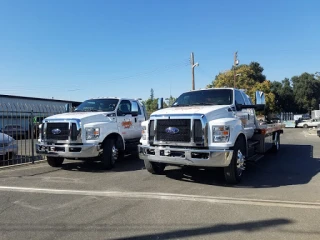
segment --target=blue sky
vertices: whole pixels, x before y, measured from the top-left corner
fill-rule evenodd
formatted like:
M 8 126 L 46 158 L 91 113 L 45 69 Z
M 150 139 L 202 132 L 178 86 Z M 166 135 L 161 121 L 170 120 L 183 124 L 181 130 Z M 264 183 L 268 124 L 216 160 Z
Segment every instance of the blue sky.
M 196 61 L 201 65 L 195 69 L 196 88 L 202 88 L 211 82 L 215 75 L 231 67 L 233 60 L 233 53 L 237 50 L 240 63 L 249 63 L 257 60 L 264 68 L 266 77 L 274 82 L 306 72 L 313 73 L 320 70 L 320 1 L 312 0 L 270 0 L 266 1 L 246 0 L 200 0 L 196 1 L 180 0 L 51 0 L 0 0 L 0 94 L 6 94 L 76 100 L 80 101 L 96 96 L 113 96 L 148 99 L 150 92 L 150 88 L 154 89 L 155 97 L 169 97 L 170 93 L 175 97 L 183 92 L 191 89 L 191 72 L 189 62 L 190 52 L 194 52 Z

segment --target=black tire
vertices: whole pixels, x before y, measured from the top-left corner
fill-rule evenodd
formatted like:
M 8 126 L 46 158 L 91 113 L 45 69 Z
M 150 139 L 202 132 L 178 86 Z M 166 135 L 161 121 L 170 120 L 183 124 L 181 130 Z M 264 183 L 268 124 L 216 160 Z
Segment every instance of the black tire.
M 125 151 L 123 150 L 118 150 L 118 156 L 117 161 L 122 160 L 124 159 L 125 155 Z
M 273 153 L 277 153 L 280 149 L 280 133 L 276 132 L 274 136 L 274 140 L 275 142 L 273 144 L 271 151 Z
M 309 125 L 305 124 L 304 123 L 303 128 L 308 128 L 308 126 Z
M 116 145 L 116 143 L 115 139 L 111 138 L 108 139 L 107 138 L 103 144 L 103 153 L 101 156 L 101 161 L 103 168 L 104 169 L 109 170 L 115 167 L 115 163 L 118 159 L 118 157 L 122 155 L 120 150 L 120 154 L 119 156 L 119 151 Z
M 244 161 L 245 147 L 245 143 L 243 139 L 239 138 L 236 142 L 235 144 L 233 153 L 226 157 L 231 158 L 230 165 L 224 168 L 224 173 L 225 181 L 229 184 L 236 184 L 240 182 L 241 180 L 244 168 Z
M 52 167 L 61 167 L 64 161 L 64 158 L 62 157 L 49 157 L 48 155 L 47 160 L 48 164 Z
M 153 173 L 151 174 L 162 175 L 164 172 L 164 170 L 166 166 L 164 163 L 159 163 L 151 162 L 147 160 L 144 160 L 145 168 L 146 168 L 148 172 Z

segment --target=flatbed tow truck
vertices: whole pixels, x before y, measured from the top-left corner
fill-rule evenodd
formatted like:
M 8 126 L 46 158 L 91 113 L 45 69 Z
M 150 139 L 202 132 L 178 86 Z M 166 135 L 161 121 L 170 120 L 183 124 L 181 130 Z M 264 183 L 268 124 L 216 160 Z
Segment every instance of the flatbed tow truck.
M 162 174 L 167 165 L 184 166 L 193 166 L 201 168 L 214 167 L 218 167 L 223 168 L 226 182 L 230 184 L 236 184 L 240 182 L 245 168 L 246 161 L 256 161 L 263 157 L 268 151 L 276 152 L 280 150 L 280 136 L 283 132 L 284 125 L 280 123 L 266 124 L 261 122 L 257 119 L 255 111 L 263 111 L 265 107 L 265 97 L 263 92 L 259 91 L 255 92 L 255 104 L 253 104 L 249 96 L 242 90 L 231 88 L 213 88 L 209 89 L 192 91 L 181 94 L 170 108 L 161 109 L 153 113 L 148 120 L 142 123 L 142 137 L 140 141 L 139 150 L 139 157 L 144 160 L 145 166 L 148 171 L 153 174 Z

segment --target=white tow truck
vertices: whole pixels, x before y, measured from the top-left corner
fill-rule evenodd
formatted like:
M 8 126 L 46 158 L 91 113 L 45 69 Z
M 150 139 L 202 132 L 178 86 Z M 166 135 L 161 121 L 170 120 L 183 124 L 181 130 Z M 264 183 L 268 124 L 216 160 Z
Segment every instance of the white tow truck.
M 283 124 L 279 123 L 269 124 L 260 123 L 256 118 L 255 111 L 264 109 L 265 103 L 264 93 L 259 91 L 256 94 L 255 104 L 253 104 L 249 96 L 242 90 L 231 88 L 213 88 L 211 89 L 199 90 L 187 92 L 180 95 L 171 107 L 159 110 L 153 113 L 149 120 L 142 122 L 142 136 L 139 147 L 139 157 L 144 160 L 145 166 L 148 171 L 153 174 L 162 174 L 167 165 L 184 166 L 194 166 L 202 168 L 211 167 L 220 167 L 224 169 L 224 174 L 226 182 L 230 184 L 237 184 L 241 179 L 244 170 L 246 161 L 257 161 L 269 150 L 276 152 L 280 149 L 280 134 L 283 133 Z
M 114 167 L 116 161 L 123 157 L 126 149 L 136 151 L 141 135 L 142 128 L 141 123 L 146 120 L 146 113 L 144 105 L 138 100 L 119 98 L 99 98 L 83 101 L 74 111 L 51 116 L 43 120 L 40 129 L 40 134 L 36 148 L 36 152 L 47 157 L 48 164 L 53 167 L 60 167 L 65 159 L 88 160 L 101 160 L 104 169 L 110 169 Z

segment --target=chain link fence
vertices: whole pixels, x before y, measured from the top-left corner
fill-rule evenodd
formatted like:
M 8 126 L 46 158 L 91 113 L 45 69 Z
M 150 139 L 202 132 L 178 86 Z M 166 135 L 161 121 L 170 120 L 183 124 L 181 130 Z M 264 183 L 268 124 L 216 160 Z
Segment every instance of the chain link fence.
M 65 112 L 64 104 L 38 104 L 22 103 L 0 102 L 0 167 L 12 165 L 28 163 L 36 161 L 43 160 L 43 156 L 36 154 L 35 145 L 39 135 L 39 126 L 42 122 L 43 119 L 49 116 Z

